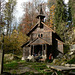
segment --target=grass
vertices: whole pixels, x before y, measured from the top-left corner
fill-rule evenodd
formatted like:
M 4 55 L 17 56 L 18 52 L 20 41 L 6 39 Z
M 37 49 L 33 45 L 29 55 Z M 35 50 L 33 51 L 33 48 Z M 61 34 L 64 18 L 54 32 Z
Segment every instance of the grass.
M 21 63 L 25 63 L 27 61 L 22 60 L 18 61 Z
M 46 62 L 26 62 L 26 61 L 22 61 L 22 60 L 12 60 L 11 62 L 9 62 L 8 63 L 6 62 L 6 63 L 4 63 L 4 71 L 12 73 L 10 71 L 12 70 L 12 72 L 13 74 L 16 74 L 18 69 L 21 66 L 21 67 L 29 67 L 31 70 L 34 70 L 40 73 L 39 74 L 34 74 L 34 72 L 33 71 L 30 71 L 30 72 L 26 72 L 24 74 L 21 74 L 21 75 L 42 75 L 45 74 L 45 75 L 51 75 L 52 72 L 46 72 L 46 71 L 44 71 L 44 69 L 48 69 L 46 65 L 48 64 Z M 74 63 L 75 60 L 75 57 L 69 61 L 68 61 L 69 63 Z M 61 73 L 60 72 L 58 72 L 58 75 L 61 75 Z M 50 65 L 53 65 L 53 63 L 50 63 Z M 62 62 L 63 60 L 58 63 Z M 19 70 L 21 70 L 19 69 Z M 49 64 L 49 63 L 48 63 Z M 75 72 L 75 71 L 74 72 Z
M 5 72 L 7 70 L 17 69 L 20 65 L 23 65 L 23 67 L 27 67 L 25 66 L 32 68 L 30 69 L 34 69 L 40 72 L 45 69 L 47 69 L 46 64 L 46 63 L 33 62 L 28 62 L 20 60 L 13 60 L 13 61 L 6 63 L 4 63 L 4 68 Z
M 19 66 L 18 65 L 17 61 L 14 61 L 10 62 L 8 64 L 4 64 L 4 70 L 8 70 L 15 69 Z
M 39 72 L 43 73 L 44 68 L 45 69 L 48 69 L 46 65 L 47 64 L 38 64 L 36 65 L 32 65 L 32 68 L 38 71 Z
M 15 72 L 16 74 L 16 70 L 18 70 L 19 66 L 24 67 L 28 67 L 32 70 L 34 70 L 40 73 L 38 74 L 40 75 L 42 74 L 47 72 L 44 72 L 44 69 L 48 69 L 46 65 L 48 64 L 46 63 L 42 62 L 44 63 L 38 62 L 28 62 L 20 60 L 13 60 L 13 61 L 6 63 L 4 63 L 4 71 L 9 72 L 12 70 L 13 75 Z M 27 75 L 26 74 L 30 73 L 30 75 L 33 75 L 33 72 L 27 72 L 23 75 Z
M 71 64 L 75 64 L 75 55 L 72 59 L 67 62 L 67 63 Z
M 7 63 L 9 64 L 4 64 L 4 71 L 10 72 L 12 75 L 17 74 L 17 70 L 20 65 L 22 65 L 24 67 L 30 67 L 30 69 L 32 69 L 38 72 L 37 74 L 35 74 L 35 73 L 31 71 L 19 74 L 21 75 L 51 75 L 52 73 L 53 72 L 48 72 L 44 71 L 44 69 L 48 69 L 46 65 L 48 64 L 46 62 L 40 63 L 42 62 L 28 62 L 20 60 L 16 61 L 18 60 L 14 60 L 14 61 Z M 58 75 L 61 75 L 60 71 L 59 73 L 58 71 Z M 12 70 L 12 73 L 9 71 Z

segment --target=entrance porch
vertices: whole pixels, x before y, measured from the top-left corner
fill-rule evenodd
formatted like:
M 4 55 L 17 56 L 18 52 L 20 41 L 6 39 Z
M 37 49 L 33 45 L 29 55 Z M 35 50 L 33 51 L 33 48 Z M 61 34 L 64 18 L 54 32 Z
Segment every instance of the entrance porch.
M 31 48 L 31 55 L 36 54 L 38 57 L 38 55 L 43 56 L 45 56 L 47 53 L 47 44 L 43 44 L 41 45 L 32 45 Z
M 52 53 L 52 46 L 47 44 L 44 44 L 40 45 L 32 45 L 30 46 L 29 55 L 31 56 L 35 56 L 33 55 L 37 56 L 40 56 L 45 59 L 48 59 L 49 58 L 49 54 Z

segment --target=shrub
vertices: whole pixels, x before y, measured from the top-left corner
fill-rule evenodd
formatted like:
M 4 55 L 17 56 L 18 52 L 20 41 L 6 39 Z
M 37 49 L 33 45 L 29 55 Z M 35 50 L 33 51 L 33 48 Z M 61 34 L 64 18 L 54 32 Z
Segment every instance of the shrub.
M 75 64 L 75 56 L 70 60 L 67 62 L 70 64 Z
M 70 46 L 68 45 L 64 45 L 64 54 L 68 53 L 69 49 L 70 51 Z

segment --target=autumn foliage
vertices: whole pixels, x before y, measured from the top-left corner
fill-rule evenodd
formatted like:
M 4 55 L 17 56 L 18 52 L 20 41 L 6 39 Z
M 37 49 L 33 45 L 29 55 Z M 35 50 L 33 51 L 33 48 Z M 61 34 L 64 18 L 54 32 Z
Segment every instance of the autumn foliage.
M 14 54 L 21 54 L 22 53 L 22 48 L 21 47 L 25 42 L 27 42 L 27 40 L 30 39 L 26 35 L 21 32 L 18 32 L 16 30 L 13 31 L 10 37 L 9 36 L 4 36 L 4 46 L 3 49 L 4 49 L 4 53 L 14 53 Z M 0 43 L 1 43 L 1 42 Z M 1 45 L 1 44 L 0 44 Z
M 50 9 L 50 27 L 52 27 L 54 23 L 54 19 L 55 11 L 55 5 L 52 5 Z
M 20 25 L 20 31 L 23 33 L 27 34 L 34 25 L 36 24 L 37 20 L 36 18 L 37 14 L 36 9 L 33 4 L 34 3 L 27 2 L 29 3 L 25 3 L 24 6 L 25 6 L 24 11 L 25 13 L 22 19 L 22 21 Z M 34 10 L 36 11 L 33 11 Z

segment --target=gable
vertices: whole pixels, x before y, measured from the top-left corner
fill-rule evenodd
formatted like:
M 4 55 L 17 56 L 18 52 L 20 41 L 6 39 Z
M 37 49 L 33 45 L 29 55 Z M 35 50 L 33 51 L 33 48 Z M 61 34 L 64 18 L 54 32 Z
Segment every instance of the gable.
M 35 39 L 37 40 L 32 41 L 29 45 L 35 45 L 46 44 L 50 44 L 48 42 L 40 38 Z
M 39 21 L 30 31 L 27 35 L 30 35 L 32 33 L 40 33 L 45 32 L 49 32 L 53 31 L 53 30 L 42 22 L 40 23 L 43 24 L 43 28 L 40 28 L 39 25 Z
M 55 31 L 47 25 L 45 23 L 41 22 L 45 27 L 46 30 L 49 30 L 55 33 Z
M 27 33 L 27 36 L 29 36 L 37 27 L 39 23 L 39 20 L 34 27 Z

